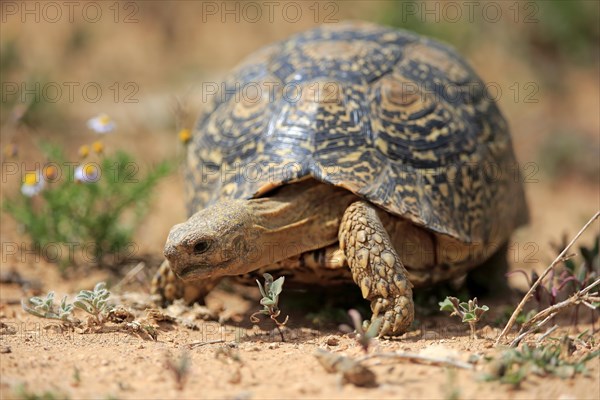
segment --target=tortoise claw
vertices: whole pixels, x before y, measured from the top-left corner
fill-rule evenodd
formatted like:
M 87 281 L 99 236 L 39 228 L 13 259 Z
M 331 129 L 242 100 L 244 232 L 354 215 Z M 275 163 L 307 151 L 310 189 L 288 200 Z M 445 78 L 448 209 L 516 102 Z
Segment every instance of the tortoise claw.
M 407 296 L 398 296 L 392 299 L 378 298 L 372 301 L 371 308 L 373 312 L 372 321 L 376 319 L 383 311 L 383 322 L 378 336 L 394 336 L 399 335 L 405 332 L 413 321 L 414 315 L 414 308 L 412 299 Z

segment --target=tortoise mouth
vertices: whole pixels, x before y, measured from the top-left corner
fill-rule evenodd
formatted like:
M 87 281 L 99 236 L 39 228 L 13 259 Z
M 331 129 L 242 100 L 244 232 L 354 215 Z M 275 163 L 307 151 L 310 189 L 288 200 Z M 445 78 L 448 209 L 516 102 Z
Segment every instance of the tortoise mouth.
M 204 278 L 209 278 L 212 274 L 208 271 L 203 271 L 202 267 L 198 265 L 189 265 L 180 270 L 175 273 L 181 280 L 186 281 L 190 281 L 199 279 Z
M 185 282 L 218 277 L 229 274 L 223 272 L 227 266 L 224 262 L 221 264 L 213 264 L 209 265 L 203 264 L 190 264 L 182 268 L 173 268 L 173 269 L 178 277 Z

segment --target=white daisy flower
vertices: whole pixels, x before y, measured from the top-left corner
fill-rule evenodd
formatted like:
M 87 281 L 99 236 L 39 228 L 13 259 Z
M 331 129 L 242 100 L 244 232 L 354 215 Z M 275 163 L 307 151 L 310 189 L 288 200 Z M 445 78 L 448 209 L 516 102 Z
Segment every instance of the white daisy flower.
M 102 134 L 110 133 L 112 131 L 116 128 L 115 122 L 106 114 L 100 114 L 95 117 L 88 120 L 87 123 L 88 128 L 89 128 L 97 133 Z
M 81 165 L 76 168 L 74 172 L 74 178 L 76 182 L 93 183 L 97 182 L 100 177 L 100 170 L 99 166 L 91 163 Z
M 28 197 L 32 197 L 40 193 L 42 189 L 43 189 L 45 185 L 45 181 L 37 170 L 36 172 L 27 172 L 24 177 L 23 182 L 21 189 L 22 194 Z

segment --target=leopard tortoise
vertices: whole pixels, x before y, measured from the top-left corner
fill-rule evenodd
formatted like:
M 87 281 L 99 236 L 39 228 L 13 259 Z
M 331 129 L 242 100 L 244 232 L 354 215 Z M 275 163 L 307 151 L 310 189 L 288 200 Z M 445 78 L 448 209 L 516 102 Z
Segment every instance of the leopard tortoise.
M 167 300 L 184 296 L 189 300 L 203 296 L 223 276 L 236 276 L 247 279 L 268 271 L 289 277 L 288 282 L 336 284 L 353 280 L 371 305 L 373 317 L 383 317 L 379 335 L 398 335 L 406 331 L 414 317 L 412 289 L 465 275 L 468 271 L 483 264 L 506 243 L 514 229 L 527 222 L 528 212 L 507 124 L 481 79 L 451 47 L 412 33 L 360 22 L 347 22 L 313 29 L 259 50 L 237 67 L 209 99 L 206 112 L 200 117 L 187 154 L 186 190 L 189 219 L 171 229 L 164 250 L 166 259 L 153 281 L 153 290 Z

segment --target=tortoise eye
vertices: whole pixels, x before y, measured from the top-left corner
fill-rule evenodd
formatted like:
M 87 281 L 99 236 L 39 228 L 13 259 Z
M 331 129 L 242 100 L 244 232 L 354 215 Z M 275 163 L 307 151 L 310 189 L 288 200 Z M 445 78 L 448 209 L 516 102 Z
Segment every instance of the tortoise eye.
M 208 250 L 210 246 L 210 242 L 208 241 L 200 241 L 195 244 L 193 249 L 194 253 L 194 254 L 198 255 L 204 253 Z

